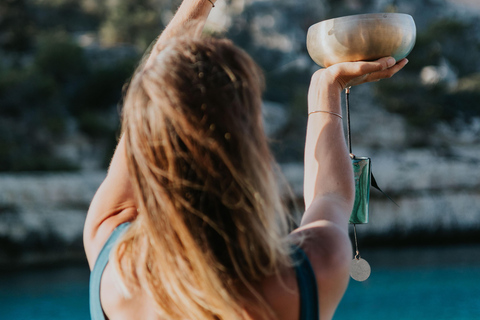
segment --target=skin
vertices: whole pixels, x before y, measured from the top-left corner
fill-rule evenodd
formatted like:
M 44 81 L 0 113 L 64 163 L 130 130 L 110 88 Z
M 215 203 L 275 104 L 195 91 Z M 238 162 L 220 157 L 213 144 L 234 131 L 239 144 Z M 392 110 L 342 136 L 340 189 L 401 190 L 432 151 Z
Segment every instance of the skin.
M 328 113 L 314 113 L 309 116 L 306 136 L 305 159 L 304 195 L 306 210 L 299 228 L 292 233 L 290 237 L 306 236 L 302 246 L 307 254 L 314 269 L 318 285 L 321 319 L 331 319 L 347 287 L 349 279 L 349 266 L 353 255 L 348 234 L 348 219 L 353 206 L 354 196 L 354 184 L 352 168 L 344 137 L 341 119 Z M 111 233 L 118 225 L 135 219 L 137 214 L 135 201 L 129 179 L 125 154 L 125 142 L 122 137 L 119 142 L 107 175 L 92 201 L 85 224 L 84 233 L 84 245 L 90 267 L 92 269 L 101 249 Z M 408 61 L 404 59 L 395 64 L 395 59 L 386 57 L 372 62 L 354 62 L 340 63 L 325 69 L 318 70 L 312 77 L 308 95 L 308 111 L 324 110 L 341 114 L 340 97 L 343 90 L 347 87 L 390 77 L 403 68 Z M 159 319 L 155 314 L 147 296 L 141 291 L 132 292 L 132 298 L 125 298 L 121 293 L 109 264 L 102 277 L 101 292 L 102 307 L 109 319 Z M 283 285 L 277 277 L 267 278 L 256 287 L 277 315 L 277 319 L 286 320 L 296 320 L 299 316 L 299 298 L 294 269 L 282 270 Z M 158 39 L 157 44 L 167 40 L 191 20 L 199 20 L 205 22 L 212 7 L 211 3 L 206 0 L 184 0 L 173 19 Z M 156 44 L 147 61 L 147 67 L 159 52 Z M 251 318 L 255 320 L 255 315 L 251 313 Z

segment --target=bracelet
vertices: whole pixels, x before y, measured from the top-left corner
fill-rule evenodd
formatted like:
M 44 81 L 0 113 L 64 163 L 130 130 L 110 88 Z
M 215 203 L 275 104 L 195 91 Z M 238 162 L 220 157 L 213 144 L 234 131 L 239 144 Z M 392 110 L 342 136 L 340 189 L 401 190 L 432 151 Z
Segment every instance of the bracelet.
M 212 7 L 215 7 L 215 5 L 213 1 L 212 0 L 208 0 L 212 5 Z
M 339 117 L 341 119 L 343 119 L 342 115 L 338 113 L 328 111 L 318 110 L 317 111 L 313 111 L 309 113 L 308 112 L 308 116 L 314 113 L 326 113 Z

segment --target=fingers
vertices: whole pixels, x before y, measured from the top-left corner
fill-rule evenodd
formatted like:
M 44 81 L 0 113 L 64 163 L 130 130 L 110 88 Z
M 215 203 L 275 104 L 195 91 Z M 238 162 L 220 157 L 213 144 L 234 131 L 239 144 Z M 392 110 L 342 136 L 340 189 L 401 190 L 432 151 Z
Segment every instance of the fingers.
M 390 78 L 398 72 L 408 63 L 408 59 L 402 59 L 392 66 L 386 69 L 368 74 L 364 82 L 368 82 L 377 81 L 384 79 Z
M 358 77 L 385 70 L 395 65 L 395 59 L 391 57 L 385 57 L 375 61 L 367 62 L 368 61 L 349 62 L 339 63 L 328 68 L 330 72 L 336 75 L 343 77 L 349 77 L 353 78 Z
M 362 72 L 377 70 L 369 73 L 365 73 L 361 76 L 352 78 L 347 82 L 346 86 L 353 86 L 369 82 L 374 82 L 378 81 L 382 79 L 386 79 L 391 77 L 399 71 L 408 63 L 408 59 L 403 59 L 396 63 L 391 63 L 396 60 L 392 58 L 383 58 L 371 63 L 367 63 L 359 62 Z
M 374 73 L 381 72 L 390 68 L 395 65 L 395 59 L 391 57 L 385 57 L 374 61 L 368 62 L 364 61 L 339 63 L 331 66 L 325 69 L 326 73 L 331 80 L 337 83 L 342 89 L 346 87 L 356 85 L 361 83 L 368 82 L 370 77 L 369 75 Z M 373 79 L 369 81 L 375 81 L 375 79 Z
M 378 60 L 370 62 L 355 62 L 356 66 L 357 64 L 356 72 L 358 76 L 371 74 L 371 73 L 384 71 L 394 66 L 396 63 L 395 59 L 392 57 L 385 57 Z
M 317 88 L 326 85 L 335 84 L 335 87 L 341 91 L 347 87 L 353 86 L 369 82 L 374 82 L 391 77 L 403 68 L 408 63 L 408 59 L 403 59 L 397 62 L 391 57 L 385 57 L 375 61 L 367 62 L 360 61 L 358 62 L 348 62 L 335 64 L 325 69 L 318 70 L 312 77 L 310 88 Z
M 371 75 L 379 78 L 380 79 L 389 78 L 402 69 L 408 62 L 408 60 L 407 59 L 403 59 L 401 60 L 392 66 L 386 69 L 376 72 L 372 73 Z

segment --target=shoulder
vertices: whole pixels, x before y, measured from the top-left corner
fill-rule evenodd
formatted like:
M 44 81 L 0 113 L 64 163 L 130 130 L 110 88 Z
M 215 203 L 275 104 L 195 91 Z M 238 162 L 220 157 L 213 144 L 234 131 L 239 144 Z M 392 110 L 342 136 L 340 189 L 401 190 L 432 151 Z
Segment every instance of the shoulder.
M 331 318 L 345 291 L 348 285 L 349 279 L 349 270 L 352 257 L 352 249 L 350 240 L 347 231 L 336 224 L 326 220 L 321 220 L 308 224 L 308 228 L 301 228 L 295 232 L 293 236 L 303 239 L 300 246 L 305 252 L 309 259 L 315 274 L 319 296 L 321 318 Z
M 84 227 L 84 245 L 87 257 L 91 268 L 92 268 L 101 249 L 113 230 L 122 223 L 134 220 L 137 214 L 133 189 L 127 167 L 126 158 L 125 140 L 122 136 L 114 155 L 107 176 L 98 189 L 90 205 Z
M 115 228 L 124 223 L 134 220 L 137 214 L 135 205 L 130 201 L 112 201 L 108 195 L 115 189 L 110 187 L 107 179 L 100 187 L 90 205 L 84 227 L 83 237 L 84 247 L 90 268 L 92 269 L 101 250 Z
M 321 220 L 316 222 L 310 223 L 306 229 L 301 228 L 297 230 L 298 235 L 302 240 L 301 246 L 308 256 L 313 268 L 315 272 L 334 272 L 338 267 L 349 266 L 350 260 L 352 253 L 351 243 L 347 231 L 340 227 L 336 224 L 326 220 Z M 319 274 L 322 278 L 324 274 Z

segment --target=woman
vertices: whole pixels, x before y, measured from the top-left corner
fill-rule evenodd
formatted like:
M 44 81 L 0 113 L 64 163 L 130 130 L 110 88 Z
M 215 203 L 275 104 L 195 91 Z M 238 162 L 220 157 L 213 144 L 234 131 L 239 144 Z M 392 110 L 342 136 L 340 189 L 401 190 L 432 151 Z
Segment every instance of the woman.
M 84 240 L 88 261 L 93 270 L 91 284 L 91 307 L 93 319 L 103 319 L 103 313 L 110 319 L 315 319 L 331 319 L 348 283 L 352 253 L 347 228 L 354 197 L 353 173 L 343 134 L 340 103 L 341 92 L 346 87 L 392 76 L 406 64 L 406 59 L 396 63 L 393 58 L 384 58 L 374 62 L 341 63 L 318 71 L 313 75 L 308 96 L 308 123 L 305 152 L 305 212 L 299 228 L 288 234 L 288 216 L 281 202 L 274 176 L 274 161 L 268 149 L 262 126 L 261 111 L 262 75 L 248 55 L 225 40 L 203 39 L 198 37 L 214 2 L 209 0 L 184 0 L 174 18 L 161 35 L 146 62 L 136 73 L 127 92 L 123 114 L 123 132 L 107 176 L 92 201 L 85 225 Z M 190 36 L 174 37 L 187 29 L 194 19 L 201 24 Z

